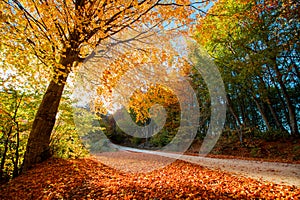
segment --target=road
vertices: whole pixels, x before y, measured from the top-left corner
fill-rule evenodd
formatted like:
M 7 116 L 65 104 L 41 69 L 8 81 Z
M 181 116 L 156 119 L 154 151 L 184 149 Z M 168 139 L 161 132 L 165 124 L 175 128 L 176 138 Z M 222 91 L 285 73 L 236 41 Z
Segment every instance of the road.
M 197 164 L 204 167 L 217 170 L 225 171 L 238 176 L 243 176 L 252 178 L 260 180 L 264 180 L 279 184 L 288 185 L 293 185 L 300 188 L 300 164 L 293 164 L 273 162 L 265 162 L 248 160 L 234 159 L 228 159 L 212 158 L 196 156 L 182 155 L 171 153 L 138 149 L 114 145 L 114 147 L 123 152 L 120 156 L 118 161 L 116 161 L 116 167 L 121 169 L 122 166 L 120 162 L 120 157 L 128 160 L 131 159 L 132 166 L 137 167 L 140 171 L 141 165 L 141 155 L 138 154 L 143 154 L 143 161 L 156 156 L 163 157 L 166 163 L 160 162 L 162 166 L 175 160 L 178 159 Z M 102 158 L 101 161 L 105 157 L 110 159 L 109 164 L 111 164 L 112 154 L 101 154 Z M 145 165 L 149 167 L 151 162 L 147 162 Z M 122 169 L 129 168 L 128 163 L 127 166 L 123 167 Z M 135 156 L 139 155 L 139 159 Z

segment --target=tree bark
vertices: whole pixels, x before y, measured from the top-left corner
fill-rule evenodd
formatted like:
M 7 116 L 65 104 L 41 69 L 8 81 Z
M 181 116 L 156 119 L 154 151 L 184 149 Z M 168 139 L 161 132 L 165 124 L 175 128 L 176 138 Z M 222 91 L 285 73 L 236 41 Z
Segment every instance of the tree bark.
M 23 172 L 31 168 L 33 164 L 41 162 L 51 157 L 51 154 L 49 146 L 51 133 L 55 124 L 56 116 L 63 91 L 67 77 L 66 75 L 61 81 L 56 81 L 52 80 L 48 87 L 41 103 L 36 114 L 29 137 L 26 149 L 22 170 Z
M 23 164 L 21 171 L 22 172 L 26 171 L 31 168 L 35 164 L 41 162 L 51 157 L 50 147 L 50 137 L 55 124 L 57 114 L 59 105 L 68 76 L 71 71 L 73 64 L 77 59 L 79 54 L 78 45 L 77 43 L 71 43 L 71 47 L 67 49 L 61 57 L 60 63 L 60 67 L 54 69 L 54 76 L 50 82 L 44 95 L 41 103 L 36 114 L 28 140 L 25 154 Z

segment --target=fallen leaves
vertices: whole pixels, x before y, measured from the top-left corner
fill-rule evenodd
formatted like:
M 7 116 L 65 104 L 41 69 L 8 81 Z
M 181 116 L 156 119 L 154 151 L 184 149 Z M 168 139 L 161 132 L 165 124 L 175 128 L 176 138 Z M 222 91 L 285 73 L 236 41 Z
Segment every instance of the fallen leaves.
M 51 159 L 38 165 L 32 170 L 14 179 L 7 184 L 0 187 L 0 199 L 236 199 L 234 198 L 243 199 L 255 198 L 274 199 L 278 198 L 285 199 L 297 199 L 300 195 L 300 189 L 292 186 L 286 186 L 254 180 L 249 178 L 237 177 L 231 174 L 205 168 L 198 165 L 181 161 L 177 161 L 163 168 L 147 173 L 124 173 L 102 164 L 96 159 L 90 158 L 88 159 L 67 160 L 61 159 Z

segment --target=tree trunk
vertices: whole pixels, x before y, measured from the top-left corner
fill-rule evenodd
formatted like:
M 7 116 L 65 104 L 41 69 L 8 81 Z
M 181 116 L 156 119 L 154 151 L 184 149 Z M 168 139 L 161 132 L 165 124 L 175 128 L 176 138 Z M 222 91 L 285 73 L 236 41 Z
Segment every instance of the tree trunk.
M 270 84 L 265 82 L 261 76 L 259 76 L 260 81 L 262 82 L 262 86 L 264 90 L 264 93 L 268 94 L 266 96 L 265 102 L 266 102 L 268 107 L 275 122 L 277 128 L 283 132 L 287 132 L 287 130 L 283 127 L 282 123 L 279 119 L 277 114 L 272 105 L 272 102 L 269 96 L 269 92 L 267 91 L 271 91 L 270 86 Z M 278 95 L 280 96 L 279 89 L 278 91 L 276 86 L 275 86 Z M 271 79 L 274 85 L 275 83 L 274 78 L 271 78 Z M 280 102 L 284 107 L 284 105 L 281 100 L 279 100 L 279 104 Z M 284 111 L 283 111 L 284 113 L 286 112 Z M 268 69 L 269 71 L 269 68 Z
M 22 171 L 26 171 L 32 167 L 32 165 L 43 161 L 47 159 L 52 155 L 49 148 L 50 140 L 51 133 L 55 123 L 57 111 L 58 111 L 59 104 L 67 77 L 60 76 L 65 80 L 56 81 L 52 80 L 48 87 L 41 103 L 36 114 L 29 137 L 24 158 L 23 166 Z
M 270 110 L 273 117 L 275 121 L 275 123 L 277 127 L 278 128 L 283 132 L 287 132 L 287 130 L 283 127 L 282 122 L 281 123 L 278 117 L 276 112 L 272 106 L 271 99 L 270 101 L 269 97 L 267 97 L 267 102 L 269 110 Z
M 283 95 L 285 99 L 288 110 L 288 118 L 291 131 L 291 135 L 299 137 L 298 124 L 297 126 L 296 113 L 295 108 L 287 91 L 287 89 L 283 82 L 281 78 L 282 76 L 277 66 L 274 67 L 276 73 L 278 82 L 281 88 Z
M 50 147 L 50 137 L 55 123 L 59 105 L 67 78 L 70 72 L 74 62 L 78 58 L 79 52 L 78 48 L 78 44 L 72 43 L 70 48 L 66 49 L 63 55 L 61 55 L 60 66 L 54 70 L 54 76 L 50 82 L 44 95 L 41 103 L 36 114 L 28 140 L 25 154 L 22 168 L 21 173 L 31 168 L 35 164 L 43 161 L 51 157 Z
M 234 110 L 233 106 L 231 102 L 232 102 L 229 95 L 227 93 L 226 98 L 227 104 L 229 108 L 229 110 L 234 118 L 237 124 L 238 124 L 238 128 L 237 128 L 239 136 L 239 139 L 242 146 L 243 146 L 243 136 L 242 127 L 243 125 L 240 120 L 238 116 Z
M 271 130 L 271 127 L 268 119 L 264 110 L 260 104 L 258 100 L 255 96 L 256 95 L 252 93 L 252 96 L 257 107 L 263 119 L 263 120 L 265 123 L 267 130 Z
M 16 122 L 17 129 L 16 138 L 16 143 L 15 160 L 13 162 L 14 167 L 13 172 L 13 178 L 17 177 L 19 174 L 19 154 L 20 138 L 20 132 L 18 123 Z
M 275 88 L 278 96 L 279 102 L 281 103 L 282 107 L 282 111 L 285 117 L 287 124 L 288 122 L 288 110 L 286 109 L 286 105 L 279 87 L 272 73 L 271 74 L 271 70 L 269 66 L 267 64 L 268 72 L 268 73 L 270 77 L 271 81 Z M 270 86 L 267 87 L 270 89 Z M 284 121 L 283 119 L 282 121 Z
M 1 159 L 0 168 L 0 179 L 2 179 L 4 174 L 3 172 L 5 164 L 6 158 L 7 153 L 8 149 L 9 138 L 7 137 L 6 141 L 5 139 L 4 147 L 4 151 Z

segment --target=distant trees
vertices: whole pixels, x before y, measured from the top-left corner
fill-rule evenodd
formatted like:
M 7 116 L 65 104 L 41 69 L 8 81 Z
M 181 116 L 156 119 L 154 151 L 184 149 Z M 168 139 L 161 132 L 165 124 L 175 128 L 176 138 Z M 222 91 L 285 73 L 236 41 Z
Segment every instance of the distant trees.
M 167 88 L 161 85 L 152 86 L 147 89 L 147 93 L 140 90 L 135 91 L 131 98 L 128 106 L 130 110 L 126 110 L 124 107 L 118 110 L 112 115 L 104 115 L 100 121 L 103 127 L 105 127 L 104 133 L 114 142 L 120 144 L 124 144 L 136 146 L 138 145 L 160 147 L 169 143 L 176 134 L 180 125 L 180 107 L 178 100 L 173 92 Z M 120 118 L 119 124 L 128 123 L 122 115 L 124 115 L 124 112 L 129 112 L 132 121 L 141 127 L 145 127 L 142 131 L 142 133 L 138 133 L 138 129 L 133 131 L 134 127 L 129 131 L 133 133 L 136 132 L 136 134 L 130 135 L 118 127 L 113 116 Z M 150 108 L 156 104 L 161 105 L 166 110 L 165 117 L 162 113 L 153 111 L 150 115 Z M 158 120 L 151 123 L 154 124 L 146 128 L 146 127 L 154 119 Z M 162 130 L 157 130 L 160 123 L 162 126 Z M 166 124 L 161 124 L 164 120 Z
M 218 66 L 224 81 L 227 93 L 228 114 L 226 127 L 230 129 L 235 129 L 241 134 L 247 130 L 251 132 L 255 130 L 259 130 L 264 132 L 273 131 L 288 132 L 293 136 L 299 137 L 300 116 L 299 95 L 300 82 L 299 69 L 300 58 L 299 49 L 299 36 L 300 32 L 299 19 L 299 3 L 295 1 L 267 0 L 263 1 L 234 0 L 221 0 L 214 5 L 209 12 L 209 14 L 199 20 L 199 24 L 195 31 L 195 34 L 198 42 L 205 47 Z

